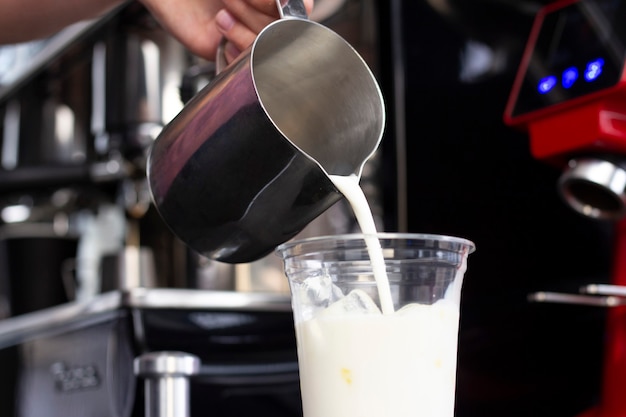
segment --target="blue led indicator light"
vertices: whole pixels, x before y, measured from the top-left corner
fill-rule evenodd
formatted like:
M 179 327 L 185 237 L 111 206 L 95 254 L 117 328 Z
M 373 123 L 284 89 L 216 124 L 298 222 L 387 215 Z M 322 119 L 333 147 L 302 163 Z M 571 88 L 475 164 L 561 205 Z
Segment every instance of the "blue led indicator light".
M 578 78 L 578 70 L 574 67 L 570 67 L 563 72 L 562 77 L 561 83 L 564 88 L 569 89 L 575 82 Z
M 553 89 L 557 82 L 557 78 L 554 76 L 549 76 L 540 80 L 538 85 L 538 89 L 539 93 L 544 94 L 548 93 L 549 91 Z
M 596 80 L 601 74 L 603 69 L 604 61 L 601 57 L 595 60 L 588 63 L 585 72 L 584 76 L 586 80 L 590 82 Z

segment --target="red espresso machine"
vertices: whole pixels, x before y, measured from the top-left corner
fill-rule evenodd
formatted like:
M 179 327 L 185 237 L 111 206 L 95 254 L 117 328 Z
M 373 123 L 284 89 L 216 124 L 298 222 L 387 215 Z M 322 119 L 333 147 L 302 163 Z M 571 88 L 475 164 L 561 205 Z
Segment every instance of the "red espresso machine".
M 534 301 L 573 303 L 608 307 L 605 337 L 605 347 L 601 394 L 598 405 L 583 413 L 583 417 L 626 417 L 626 398 L 622 392 L 626 382 L 626 78 L 624 70 L 626 57 L 626 0 L 565 0 L 551 3 L 540 10 L 535 19 L 504 115 L 505 123 L 528 131 L 532 155 L 536 158 L 563 169 L 558 185 L 559 193 L 573 209 L 585 216 L 615 223 L 615 237 L 611 284 L 589 284 L 581 289 L 581 294 L 566 294 L 547 292 L 532 294 L 529 298 Z

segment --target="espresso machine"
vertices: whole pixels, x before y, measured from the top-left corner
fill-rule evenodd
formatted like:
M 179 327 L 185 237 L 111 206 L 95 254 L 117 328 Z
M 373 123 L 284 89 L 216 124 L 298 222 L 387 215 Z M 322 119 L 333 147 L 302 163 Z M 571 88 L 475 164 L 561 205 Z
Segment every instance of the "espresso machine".
M 233 265 L 210 261 L 189 250 L 168 228 L 153 207 L 145 175 L 148 150 L 162 129 L 215 74 L 215 64 L 194 56 L 160 27 L 138 2 L 128 2 L 98 19 L 74 24 L 48 39 L 0 48 L 0 364 L 4 372 L 0 384 L 0 416 L 159 416 L 218 415 L 299 416 L 301 412 L 295 338 L 288 286 L 278 257 L 271 255 L 257 263 Z M 350 42 L 358 48 L 363 47 L 352 27 L 368 2 L 319 1 L 312 19 L 323 21 L 333 15 Z M 328 215 L 302 233 L 334 233 L 352 226 L 340 203 Z
M 536 16 L 505 112 L 505 122 L 528 132 L 532 156 L 562 170 L 557 189 L 565 202 L 581 215 L 603 222 L 611 222 L 615 230 L 611 283 L 590 283 L 582 287 L 579 294 L 542 291 L 530 295 L 530 300 L 538 302 L 570 303 L 608 308 L 604 342 L 604 359 L 601 394 L 597 406 L 583 413 L 587 417 L 616 417 L 626 415 L 626 402 L 621 392 L 626 376 L 626 223 L 626 97 L 624 67 L 626 56 L 626 30 L 623 24 L 626 14 L 626 2 L 610 0 L 567 0 L 552 3 L 542 8 Z

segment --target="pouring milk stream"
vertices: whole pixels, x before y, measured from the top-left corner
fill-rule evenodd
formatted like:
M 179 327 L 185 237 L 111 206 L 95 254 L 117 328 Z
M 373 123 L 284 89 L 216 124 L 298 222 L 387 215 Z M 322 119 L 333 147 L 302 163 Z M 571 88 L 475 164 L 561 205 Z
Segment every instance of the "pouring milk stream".
M 367 245 L 379 294 L 382 312 L 385 314 L 393 313 L 394 309 L 382 249 L 378 240 L 375 236 L 377 232 L 373 216 L 365 195 L 362 190 L 359 184 L 359 178 L 355 175 L 345 176 L 329 175 L 331 181 L 344 196 L 349 203 L 354 213 L 361 230 L 366 236 L 365 240 Z

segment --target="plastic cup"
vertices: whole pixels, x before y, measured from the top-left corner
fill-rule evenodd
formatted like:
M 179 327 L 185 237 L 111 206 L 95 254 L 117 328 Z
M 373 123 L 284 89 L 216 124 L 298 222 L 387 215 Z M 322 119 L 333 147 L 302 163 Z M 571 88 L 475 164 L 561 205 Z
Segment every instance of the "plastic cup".
M 382 312 L 379 292 L 381 285 L 376 282 L 364 234 L 321 237 L 286 243 L 276 249 L 282 259 L 290 286 L 296 333 L 304 417 L 454 417 L 459 314 L 462 283 L 468 256 L 476 247 L 468 240 L 448 236 L 417 234 L 378 234 L 377 238 L 382 249 L 389 286 L 387 295 L 393 305 L 393 311 Z

